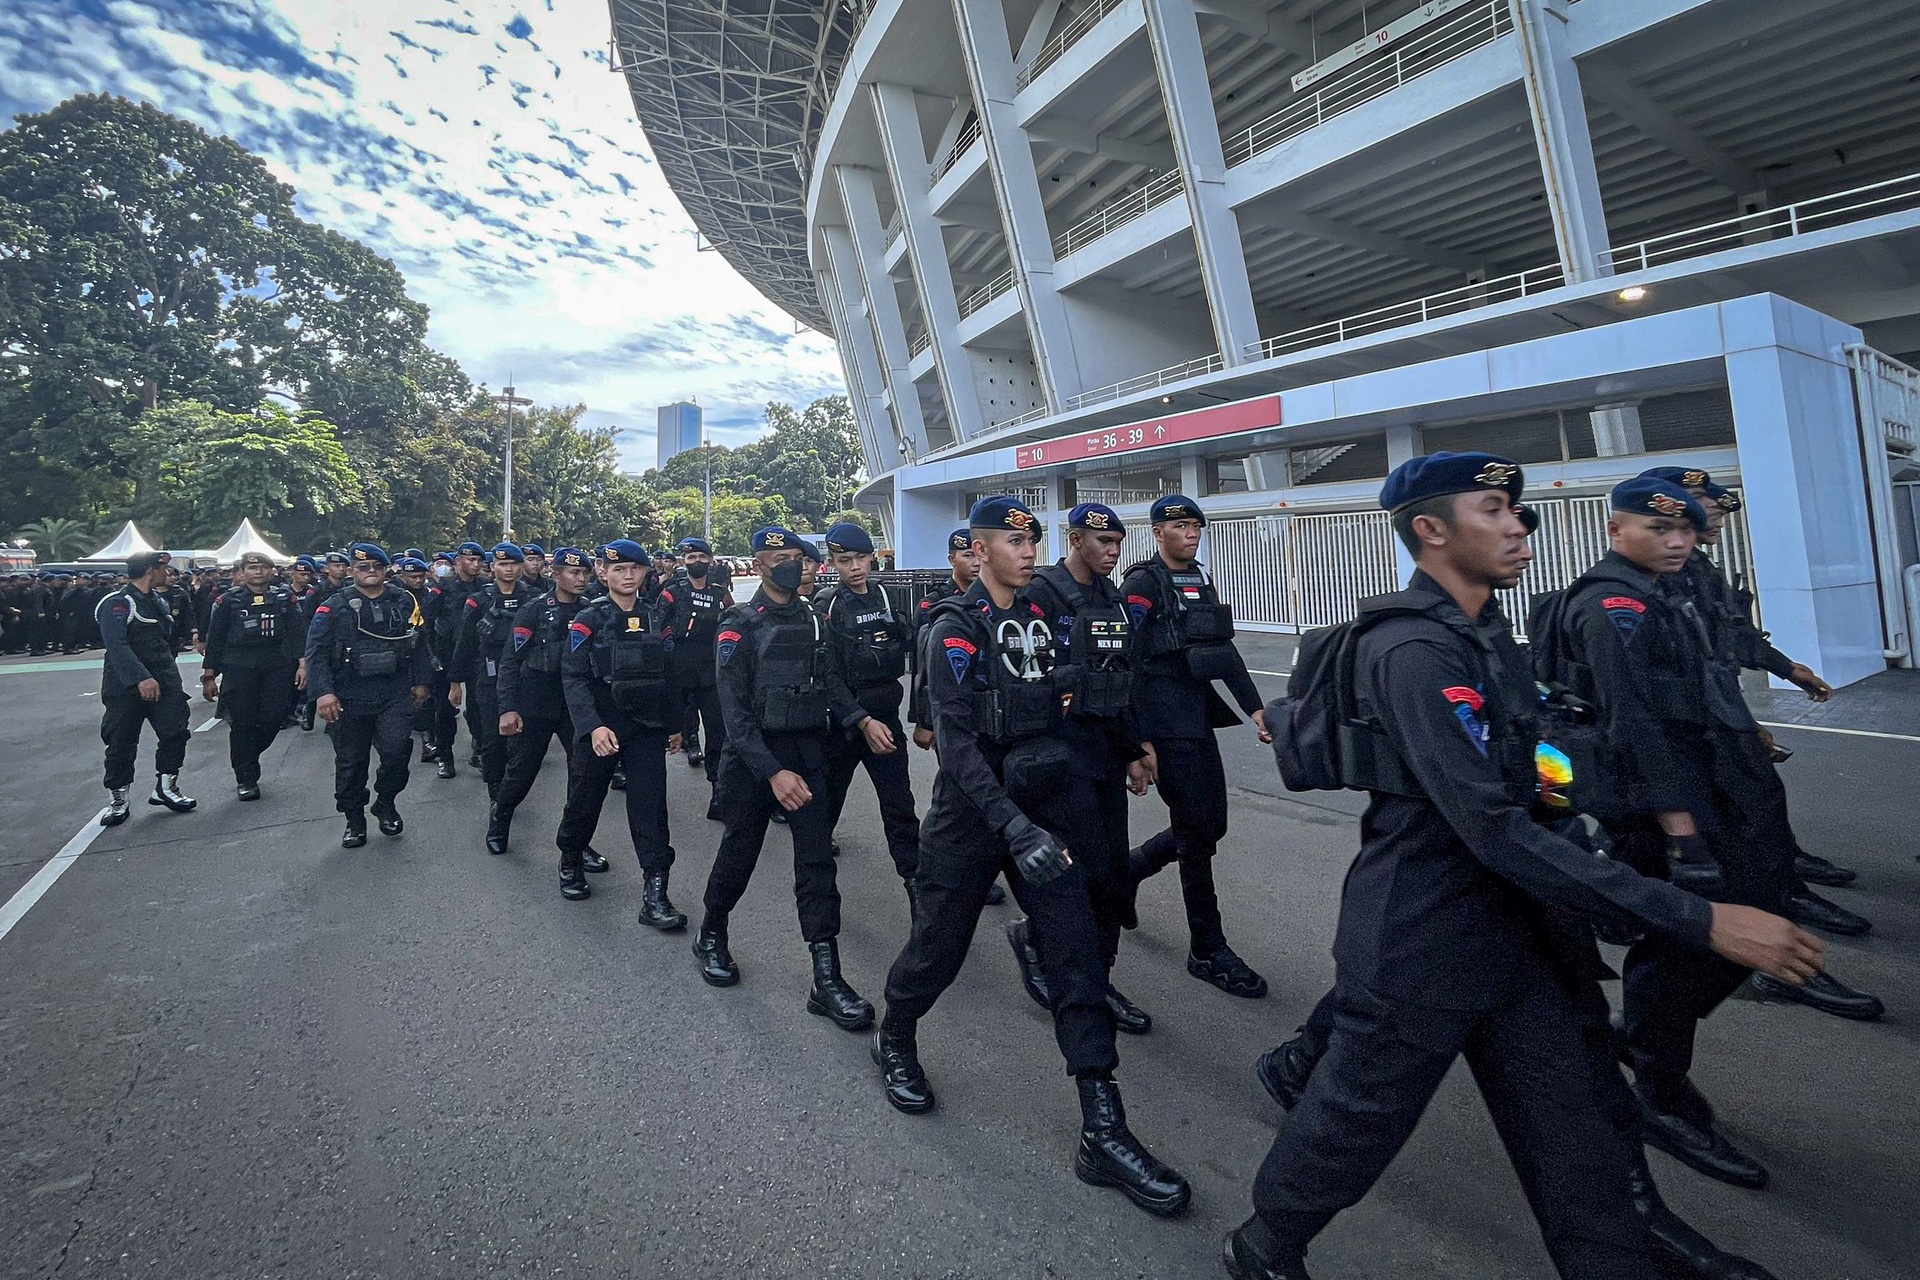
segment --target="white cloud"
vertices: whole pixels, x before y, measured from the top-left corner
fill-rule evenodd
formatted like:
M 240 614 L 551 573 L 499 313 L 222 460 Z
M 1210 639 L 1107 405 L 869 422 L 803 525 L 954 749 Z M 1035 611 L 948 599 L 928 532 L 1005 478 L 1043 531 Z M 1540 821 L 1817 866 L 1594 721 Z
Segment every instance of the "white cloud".
M 654 406 L 690 396 L 705 406 L 717 439 L 746 439 L 766 399 L 801 401 L 844 389 L 831 342 L 796 326 L 712 252 L 698 252 L 693 228 L 652 160 L 621 78 L 606 69 L 607 9 L 586 0 L 378 0 L 10 0 L 0 11 L 0 109 L 38 112 L 77 92 L 112 92 L 147 101 L 238 139 L 298 190 L 303 213 L 392 257 L 433 314 L 430 338 L 478 379 L 550 402 L 586 401 L 592 422 L 628 426 L 622 449 L 632 466 L 652 463 Z

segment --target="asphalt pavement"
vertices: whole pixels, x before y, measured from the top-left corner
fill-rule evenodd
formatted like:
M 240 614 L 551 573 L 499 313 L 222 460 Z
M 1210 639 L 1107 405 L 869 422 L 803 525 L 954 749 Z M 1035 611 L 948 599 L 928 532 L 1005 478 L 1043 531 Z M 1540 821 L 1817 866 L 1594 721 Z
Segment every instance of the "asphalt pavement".
M 286 732 L 266 759 L 263 802 L 235 802 L 221 725 L 194 735 L 183 783 L 201 810 L 178 816 L 136 802 L 131 822 L 100 833 L 0 941 L 0 1275 L 200 1277 L 1218 1277 L 1218 1239 L 1247 1214 L 1250 1180 L 1281 1117 L 1250 1074 L 1255 1054 L 1289 1034 L 1332 979 L 1329 946 L 1341 876 L 1356 847 L 1357 795 L 1287 795 L 1249 728 L 1224 733 L 1234 818 L 1217 866 L 1229 938 L 1274 988 L 1266 1001 L 1239 1002 L 1187 977 L 1177 879 L 1165 873 L 1142 890 L 1142 928 L 1125 936 L 1114 981 L 1156 1019 L 1150 1036 L 1122 1039 L 1120 1076 L 1134 1130 L 1195 1182 L 1194 1211 L 1165 1223 L 1071 1176 L 1078 1109 L 1044 1014 L 1021 994 L 1002 930 L 1014 908 L 988 908 L 962 977 L 921 1026 L 922 1056 L 941 1103 L 929 1117 L 904 1117 L 886 1107 L 864 1040 L 804 1011 L 808 964 L 792 911 L 789 838 L 776 828 L 731 933 L 743 983 L 718 991 L 700 983 L 686 933 L 663 936 L 634 923 L 640 878 L 615 804 L 594 843 L 615 862 L 583 904 L 558 897 L 552 841 L 565 783 L 556 747 L 504 858 L 483 852 L 484 788 L 471 768 L 449 782 L 418 766 L 402 800 L 406 834 L 342 851 L 324 736 Z M 1920 1107 L 1914 1102 L 1920 995 L 1920 865 L 1914 861 L 1920 739 L 1853 736 L 1832 719 L 1778 735 L 1799 754 L 1784 768 L 1803 844 L 1861 870 L 1860 886 L 1830 895 L 1877 922 L 1869 939 L 1831 943 L 1832 969 L 1888 1001 L 1881 1023 L 1849 1024 L 1798 1008 L 1734 1000 L 1703 1030 L 1696 1076 L 1735 1139 L 1774 1172 L 1767 1192 L 1728 1189 L 1654 1155 L 1666 1197 L 1698 1226 L 1789 1280 L 1894 1280 L 1920 1267 Z M 1327 1230 L 1309 1260 L 1322 1280 L 1519 1280 L 1552 1272 L 1472 1082 L 1458 1069 L 1375 1192 Z M 101 803 L 96 660 L 0 663 L 0 903 L 10 898 L 92 821 Z M 853 986 L 876 1001 L 908 920 L 864 780 L 842 825 L 843 958 Z M 719 835 L 699 773 L 671 760 L 675 901 L 693 915 Z M 1244 644 L 1251 667 L 1283 673 L 1291 643 L 1257 636 Z M 1151 797 L 1132 805 L 1136 840 L 1164 824 Z M 916 794 L 931 788 L 932 759 L 915 752 Z

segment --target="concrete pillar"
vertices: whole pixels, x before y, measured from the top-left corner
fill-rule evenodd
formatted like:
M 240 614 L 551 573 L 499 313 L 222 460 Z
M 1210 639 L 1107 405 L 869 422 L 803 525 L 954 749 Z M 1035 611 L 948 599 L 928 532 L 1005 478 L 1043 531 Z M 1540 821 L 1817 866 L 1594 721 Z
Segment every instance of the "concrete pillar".
M 1764 623 L 1779 649 L 1813 668 L 1838 687 L 1887 669 L 1878 584 L 1851 378 L 1837 343 L 1824 355 L 1785 345 L 1762 345 L 1728 354 L 1726 361 L 1757 587 Z M 1742 306 L 1778 300 L 1742 299 Z
M 955 512 L 954 491 L 949 488 L 915 489 L 900 487 L 908 477 L 904 471 L 895 478 L 896 564 L 901 568 L 946 570 L 948 564 L 945 542 L 947 535 L 964 520 L 965 512 Z
M 1285 489 L 1291 485 L 1290 460 L 1290 450 L 1282 448 L 1250 454 L 1246 461 L 1248 484 L 1250 489 L 1258 491 Z
M 1191 216 L 1193 235 L 1218 348 L 1224 364 L 1229 367 L 1248 361 L 1247 348 L 1261 339 L 1238 220 L 1227 196 L 1223 149 L 1194 6 L 1187 0 L 1145 0 L 1146 23 L 1163 97 L 1172 140 Z
M 1604 256 L 1609 240 L 1579 76 L 1566 35 L 1566 0 L 1510 0 L 1524 66 L 1524 80 L 1561 262 L 1568 283 L 1576 283 L 1614 274 Z
M 818 272 L 820 291 L 834 329 L 838 348 L 857 422 L 861 428 L 868 472 L 877 476 L 902 464 L 901 438 L 887 401 L 885 381 L 871 325 L 866 321 L 864 300 L 851 265 L 837 262 L 831 244 L 824 251 L 828 269 Z
M 1590 417 L 1597 453 L 1601 457 L 1637 454 L 1647 452 L 1637 402 L 1600 407 L 1591 412 Z
M 988 167 L 1014 269 L 1014 285 L 1020 300 L 1043 393 L 1050 412 L 1060 412 L 1068 399 L 1083 390 L 1065 303 L 1055 286 L 1055 262 L 1040 185 L 1028 136 L 1017 119 L 1015 71 L 1002 0 L 952 0 L 964 64 L 979 119 Z
M 930 334 L 936 371 L 957 440 L 970 439 L 987 426 L 971 368 L 971 357 L 960 345 L 958 300 L 942 231 L 932 212 L 929 196 L 931 175 L 912 88 L 893 84 L 869 85 L 901 222 L 906 248 Z
M 848 218 L 847 228 L 825 227 L 830 249 L 857 269 L 865 305 L 873 327 L 896 422 L 906 434 L 914 456 L 929 450 L 929 439 L 910 371 L 904 324 L 894 286 L 884 264 L 884 232 L 874 192 L 872 171 L 846 166 L 833 167 Z

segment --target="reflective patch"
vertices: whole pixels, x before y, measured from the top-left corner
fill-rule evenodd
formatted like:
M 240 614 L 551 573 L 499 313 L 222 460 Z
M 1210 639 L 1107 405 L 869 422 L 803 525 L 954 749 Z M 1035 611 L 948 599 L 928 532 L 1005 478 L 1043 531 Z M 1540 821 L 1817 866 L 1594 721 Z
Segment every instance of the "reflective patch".
M 1489 728 L 1481 713 L 1484 709 L 1485 701 L 1483 695 L 1475 689 L 1463 686 L 1450 686 L 1441 691 L 1442 696 L 1453 708 L 1454 713 L 1476 749 L 1485 757 L 1489 752 Z
M 533 633 L 531 628 L 524 626 L 515 626 L 512 632 L 512 648 L 517 652 L 524 648 L 527 643 L 531 640 Z

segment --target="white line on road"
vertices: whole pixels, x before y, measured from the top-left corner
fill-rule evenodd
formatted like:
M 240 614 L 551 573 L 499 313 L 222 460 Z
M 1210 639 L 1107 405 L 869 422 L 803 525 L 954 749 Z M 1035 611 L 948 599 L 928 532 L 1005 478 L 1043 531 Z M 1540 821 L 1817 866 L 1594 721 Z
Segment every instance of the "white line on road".
M 0 940 L 4 938 L 19 921 L 104 830 L 98 819 L 107 812 L 104 806 L 58 853 L 38 870 L 0 909 Z
M 219 723 L 219 716 L 216 714 L 211 716 L 204 722 L 194 728 L 193 732 L 200 733 L 209 731 Z
M 1920 735 L 1911 735 L 1816 725 L 1770 722 L 1757 722 L 1765 727 L 1775 729 L 1799 730 L 1911 742 L 1920 742 Z
M 1291 675 L 1291 671 L 1273 671 L 1257 669 L 1249 669 L 1250 674 L 1280 677 L 1287 677 Z

